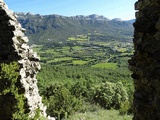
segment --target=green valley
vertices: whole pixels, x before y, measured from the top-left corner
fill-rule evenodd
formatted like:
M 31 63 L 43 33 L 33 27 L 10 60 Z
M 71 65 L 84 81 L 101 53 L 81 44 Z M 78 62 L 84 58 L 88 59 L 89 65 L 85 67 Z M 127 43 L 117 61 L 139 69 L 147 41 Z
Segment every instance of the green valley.
M 42 69 L 38 75 L 39 82 L 39 86 L 41 94 L 45 96 L 50 96 L 54 95 L 56 91 L 49 95 L 45 95 L 47 92 L 59 89 L 65 88 L 65 93 L 68 89 L 68 94 L 72 95 L 79 99 L 76 103 L 77 106 L 72 106 L 73 108 L 76 107 L 71 113 L 65 109 L 67 116 L 70 116 L 74 120 L 74 118 L 79 116 L 79 114 L 83 114 L 84 112 L 88 112 L 88 115 L 93 113 L 91 106 L 95 105 L 95 112 L 101 111 L 103 115 L 106 111 L 101 108 L 109 109 L 103 106 L 99 106 L 95 99 L 95 95 L 96 87 L 106 83 L 107 82 L 115 83 L 119 82 L 123 84 L 122 88 L 127 92 L 127 96 L 128 102 L 123 101 L 125 107 L 119 107 L 124 105 L 122 104 L 118 107 L 110 107 L 122 111 L 122 114 L 131 113 L 132 109 L 132 101 L 133 87 L 130 75 L 128 68 L 128 64 L 127 60 L 132 56 L 133 52 L 133 46 L 131 42 L 127 42 L 109 41 L 106 42 L 98 40 L 99 41 L 91 41 L 88 37 L 87 41 L 85 36 L 81 35 L 78 40 L 76 37 L 72 37 L 72 40 L 68 40 L 63 42 L 53 42 L 47 43 L 43 45 L 33 45 L 32 47 L 38 54 L 41 58 Z M 51 109 L 49 112 L 52 116 L 52 112 L 56 104 L 59 104 L 59 100 L 58 103 L 54 103 L 54 107 L 52 103 L 48 104 L 48 108 Z M 65 112 L 61 112 L 62 107 L 68 107 L 62 105 L 57 111 L 61 117 L 65 117 Z M 76 117 L 72 116 L 74 112 L 78 113 Z M 131 116 L 130 115 L 129 117 L 124 119 L 131 120 Z M 46 101 L 50 101 L 50 98 L 46 98 Z M 58 85 L 61 88 L 54 88 Z M 58 116 L 58 114 L 53 114 L 54 116 Z M 63 95 L 64 93 L 61 93 L 59 96 Z M 125 117 L 120 115 L 122 118 Z M 53 98 L 54 100 L 58 98 Z M 90 117 L 85 115 L 83 116 Z M 68 100 L 69 98 L 65 98 Z M 65 99 L 62 100 L 65 101 Z
M 120 58 L 124 58 L 124 59 L 131 56 L 133 52 L 133 47 L 131 42 L 127 42 L 109 41 L 106 42 L 102 41 L 91 41 L 88 37 L 87 41 L 86 38 L 83 36 L 77 40 L 77 38 L 73 38 L 72 36 L 72 40 L 68 40 L 63 42 L 53 42 L 47 43 L 42 46 L 43 45 L 32 45 L 33 49 L 40 55 L 42 64 L 43 63 L 47 63 L 58 66 L 65 65 L 72 65 L 91 66 L 89 67 L 103 66 L 103 63 L 105 66 L 105 63 L 120 63 Z M 116 65 L 114 64 L 108 64 L 108 66 L 114 66 Z M 118 64 L 115 66 L 120 66 L 120 64 Z M 100 64 L 101 62 L 101 66 Z
M 38 84 L 40 93 L 43 97 L 43 101 L 47 107 L 47 113 L 52 116 L 55 116 L 59 120 L 67 119 L 70 120 L 96 120 L 100 119 L 102 120 L 109 119 L 132 120 L 132 106 L 133 92 L 134 90 L 132 80 L 130 76 L 130 72 L 128 69 L 128 60 L 134 52 L 132 40 L 133 30 L 132 22 L 128 21 L 114 20 L 110 20 L 102 16 L 95 15 L 83 16 L 76 16 L 68 17 L 57 15 L 47 15 L 43 16 L 38 14 L 37 15 L 18 13 L 18 20 L 26 30 L 27 28 L 26 34 L 30 40 L 30 47 L 41 57 L 40 61 L 42 68 L 38 76 Z M 93 117 L 96 113 L 96 117 Z

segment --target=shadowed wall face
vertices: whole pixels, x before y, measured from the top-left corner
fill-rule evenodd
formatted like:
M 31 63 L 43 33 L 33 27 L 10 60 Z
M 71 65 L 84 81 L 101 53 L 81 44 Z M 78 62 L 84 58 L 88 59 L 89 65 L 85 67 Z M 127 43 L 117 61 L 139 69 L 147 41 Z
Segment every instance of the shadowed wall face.
M 133 120 L 160 120 L 160 0 L 137 0 L 139 1 L 135 3 L 135 9 L 137 10 L 136 15 L 136 22 L 133 24 L 135 28 L 134 35 L 134 40 L 133 38 L 135 53 L 134 51 L 134 55 L 129 62 L 129 69 L 133 72 L 132 77 L 134 80 L 135 91 L 134 96 L 134 116 Z
M 27 44 L 28 40 L 29 39 L 25 36 L 24 31 L 25 31 L 17 21 L 16 16 L 11 10 L 9 10 L 3 0 L 0 0 L 0 118 L 1 120 L 6 119 L 13 119 L 13 114 L 17 114 L 14 116 L 20 116 L 24 114 L 28 114 L 29 117 L 34 118 L 34 117 L 39 109 L 40 115 L 46 117 L 46 107 L 43 105 L 42 100 L 38 92 L 37 82 L 36 75 L 40 69 L 39 59 L 36 54 L 31 50 Z

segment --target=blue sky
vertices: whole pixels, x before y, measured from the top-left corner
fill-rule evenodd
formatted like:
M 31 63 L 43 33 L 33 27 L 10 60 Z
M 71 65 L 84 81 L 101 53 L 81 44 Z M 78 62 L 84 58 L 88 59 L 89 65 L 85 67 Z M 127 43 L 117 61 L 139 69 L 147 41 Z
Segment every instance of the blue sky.
M 29 12 L 35 14 L 47 15 L 52 14 L 57 14 L 66 16 L 85 15 L 95 14 L 102 15 L 110 19 L 116 18 L 120 18 L 124 20 L 132 19 L 136 17 L 135 16 L 134 3 L 138 0 L 4 0 L 8 7 L 15 12 L 25 12 L 25 13 Z

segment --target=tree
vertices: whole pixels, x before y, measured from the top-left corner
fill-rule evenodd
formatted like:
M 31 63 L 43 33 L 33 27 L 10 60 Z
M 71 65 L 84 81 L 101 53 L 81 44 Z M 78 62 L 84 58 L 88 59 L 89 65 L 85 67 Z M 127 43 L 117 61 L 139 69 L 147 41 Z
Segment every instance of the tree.
M 120 82 L 116 83 L 106 82 L 107 83 L 102 83 L 102 84 L 96 87 L 95 88 L 94 100 L 103 107 L 109 109 L 113 108 L 118 109 L 119 109 L 122 103 L 128 100 L 128 95 L 124 87 L 123 88 L 123 84 Z
M 20 82 L 19 67 L 20 69 L 18 62 L 12 62 L 10 63 L 1 63 L 0 66 L 0 87 L 1 85 L 0 92 L 0 119 L 6 119 L 27 120 L 28 114 L 26 100 L 24 96 L 24 89 L 23 89 L 21 84 Z
M 52 85 L 49 85 L 43 93 L 44 97 L 48 107 L 47 112 L 49 114 L 58 118 L 58 120 L 59 120 L 72 114 L 76 111 L 79 110 L 79 109 L 81 105 L 81 101 L 76 98 L 76 97 L 72 95 L 70 91 L 65 86 L 61 84 L 56 84 Z

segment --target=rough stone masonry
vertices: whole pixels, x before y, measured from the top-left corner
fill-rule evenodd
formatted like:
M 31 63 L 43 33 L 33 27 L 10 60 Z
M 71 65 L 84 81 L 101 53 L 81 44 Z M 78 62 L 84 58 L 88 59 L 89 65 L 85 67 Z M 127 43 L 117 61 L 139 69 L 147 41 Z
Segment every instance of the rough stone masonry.
M 135 53 L 134 51 L 134 55 L 129 62 L 129 67 L 132 72 L 133 70 L 132 78 L 134 79 L 134 83 L 135 89 L 133 105 L 134 109 L 134 115 L 133 120 L 160 120 L 160 0 L 137 0 L 139 1 L 135 3 L 136 15 L 136 20 L 134 24 L 133 24 L 135 28 L 134 35 L 134 40 L 133 38 Z
M 21 87 L 24 88 L 24 96 L 26 97 L 27 103 L 28 108 L 27 109 L 30 118 L 33 118 L 38 108 L 40 110 L 40 114 L 47 119 L 54 120 L 54 118 L 49 117 L 47 118 L 46 109 L 42 102 L 42 98 L 39 94 L 38 91 L 36 75 L 40 69 L 39 59 L 36 54 L 31 50 L 27 44 L 28 40 L 24 33 L 25 31 L 18 22 L 16 18 L 16 15 L 10 10 L 8 8 L 4 2 L 3 0 L 0 0 L 0 63 L 10 61 L 17 60 L 21 67 L 19 71 L 20 77 Z M 0 116 L 3 118 L 0 118 L 2 120 L 8 115 L 7 112 L 9 113 L 9 111 L 7 107 L 5 109 L 5 102 L 4 100 L 4 105 L 1 105 L 1 109 L 3 107 L 2 111 Z

